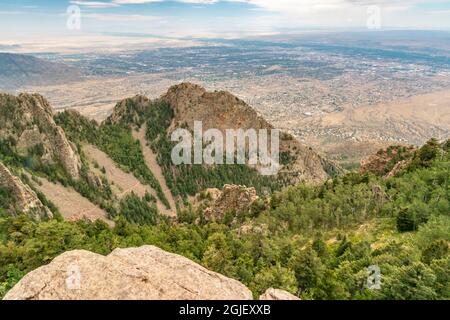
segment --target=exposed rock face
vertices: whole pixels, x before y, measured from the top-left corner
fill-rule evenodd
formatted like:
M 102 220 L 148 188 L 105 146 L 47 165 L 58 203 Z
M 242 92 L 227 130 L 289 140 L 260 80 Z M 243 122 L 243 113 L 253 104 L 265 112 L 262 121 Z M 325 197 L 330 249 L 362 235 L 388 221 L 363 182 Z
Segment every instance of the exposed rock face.
M 247 129 L 251 128 L 256 129 L 264 128 L 268 129 L 272 128 L 270 124 L 257 114 L 256 111 L 249 106 L 243 101 L 228 92 L 223 91 L 217 92 L 207 92 L 203 87 L 189 83 L 184 83 L 170 87 L 168 91 L 161 99 L 171 105 L 174 111 L 175 119 L 174 119 L 177 128 L 186 122 L 192 129 L 194 121 L 203 121 L 203 129 L 216 128 L 220 130 L 238 128 Z
M 248 188 L 244 186 L 230 185 L 226 184 L 222 190 L 214 188 L 207 189 L 204 193 L 207 196 L 208 206 L 204 211 L 205 219 L 209 221 L 222 219 L 226 213 L 231 212 L 237 213 L 243 211 L 248 210 L 253 202 L 259 198 L 257 195 L 255 188 Z
M 410 165 L 412 160 L 410 159 L 406 160 L 403 160 L 399 162 L 397 162 L 393 168 L 385 175 L 385 178 L 389 178 L 395 176 L 405 169 Z
M 111 115 L 106 119 L 106 123 L 116 124 L 124 122 L 128 123 L 128 124 L 139 121 L 139 113 L 143 112 L 148 105 L 151 101 L 146 97 L 139 95 L 134 96 L 136 97 L 125 99 L 116 104 Z
M 268 146 L 270 150 L 270 134 L 273 127 L 252 108 L 243 101 L 230 93 L 224 91 L 208 92 L 200 86 L 189 83 L 172 86 L 159 100 L 168 103 L 173 111 L 174 117 L 170 126 L 169 132 L 181 127 L 193 130 L 195 121 L 201 121 L 203 131 L 210 129 L 217 129 L 224 133 L 226 129 L 241 130 L 245 131 L 249 129 L 255 129 L 258 133 L 260 129 L 266 129 L 269 137 Z M 278 176 L 288 183 L 295 183 L 300 181 L 321 182 L 332 176 L 343 172 L 336 164 L 320 156 L 310 148 L 303 145 L 292 136 L 286 133 L 280 133 L 280 141 L 279 151 L 281 157 L 289 161 L 282 163 Z M 132 98 L 125 99 L 116 105 L 110 117 L 106 118 L 106 123 L 113 123 L 140 124 L 140 116 L 152 102 L 146 97 L 138 95 Z M 262 172 L 263 165 L 251 165 Z
M 99 188 L 103 188 L 103 182 L 101 178 L 96 174 L 91 171 L 90 170 L 87 174 L 87 178 L 88 182 L 91 186 Z
M 160 98 L 171 106 L 174 112 L 174 118 L 171 128 L 177 128 L 186 125 L 193 131 L 195 121 L 201 121 L 204 131 L 213 128 L 224 132 L 228 129 L 240 129 L 244 130 L 253 129 L 257 131 L 265 128 L 269 134 L 273 127 L 254 110 L 243 101 L 228 92 L 223 91 L 217 92 L 208 92 L 203 88 L 197 85 L 189 83 L 183 83 L 172 87 Z M 341 169 L 331 162 L 321 157 L 315 152 L 302 144 L 289 134 L 280 133 L 280 156 L 289 160 L 282 164 L 282 169 L 278 172 L 291 183 L 302 181 L 320 182 L 327 179 L 331 174 L 340 173 Z
M 4 164 L 0 162 L 0 187 L 4 188 L 10 192 L 13 199 L 14 199 L 14 203 L 11 208 L 5 208 L 14 213 L 24 213 L 29 215 L 37 220 L 40 220 L 44 218 L 50 218 L 53 216 L 51 211 L 45 206 L 41 202 L 34 191 L 27 185 L 22 182 L 18 177 L 14 176 Z
M 75 251 L 67 252 L 57 257 L 48 265 L 39 268 L 29 273 L 13 288 L 5 296 L 4 300 L 20 300 L 24 299 L 43 300 L 47 299 L 70 300 L 91 300 L 95 299 L 106 300 L 144 300 L 184 300 L 214 300 L 218 299 L 229 300 L 237 299 L 242 300 L 252 300 L 252 294 L 244 285 L 239 282 L 208 270 L 193 262 L 181 256 L 169 253 L 153 246 L 144 246 L 139 248 L 116 249 L 107 257 L 86 251 Z
M 301 299 L 297 297 L 286 291 L 272 288 L 270 288 L 266 290 L 266 292 L 259 297 L 259 300 L 301 300 Z
M 60 162 L 61 164 L 74 179 L 78 179 L 80 172 L 81 162 L 74 145 L 67 139 L 63 129 L 55 124 L 52 109 L 48 102 L 41 96 L 37 94 L 21 94 L 17 97 L 5 94 L 0 94 L 0 136 L 13 138 L 17 143 L 17 149 L 20 154 L 27 155 L 30 148 L 35 147 L 40 147 L 40 155 L 43 161 L 52 164 L 55 160 Z

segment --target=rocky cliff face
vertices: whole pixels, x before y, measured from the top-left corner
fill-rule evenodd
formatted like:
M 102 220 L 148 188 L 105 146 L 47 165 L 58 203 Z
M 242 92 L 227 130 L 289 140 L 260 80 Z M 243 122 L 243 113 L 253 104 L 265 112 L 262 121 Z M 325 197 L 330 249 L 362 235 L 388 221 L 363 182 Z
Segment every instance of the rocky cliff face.
M 53 114 L 52 109 L 48 102 L 41 96 L 37 94 L 21 94 L 17 97 L 5 94 L 0 94 L 0 137 L 5 138 L 13 138 L 17 144 L 17 150 L 22 156 L 27 156 L 31 148 L 38 147 L 42 149 L 40 156 L 43 161 L 49 163 L 60 162 L 73 179 L 78 179 L 80 172 L 81 162 L 75 146 L 68 140 L 62 128 L 56 125 L 53 119 Z
M 266 129 L 269 135 L 273 127 L 252 108 L 243 101 L 226 91 L 207 92 L 203 87 L 189 83 L 183 83 L 172 87 L 158 100 L 168 103 L 173 110 L 174 116 L 169 131 L 182 127 L 194 130 L 194 121 L 202 121 L 203 132 L 209 129 L 218 129 L 224 134 L 226 129 L 243 130 L 253 129 L 257 131 L 261 129 Z M 292 136 L 286 133 L 281 133 L 279 150 L 284 162 L 279 170 L 280 176 L 288 183 L 296 183 L 300 181 L 321 182 L 333 175 L 342 173 L 341 169 L 334 163 L 322 157 L 311 149 L 303 145 Z M 151 101 L 147 98 L 139 95 L 132 98 L 126 99 L 118 103 L 105 123 L 138 123 L 139 115 L 145 112 L 146 107 L 150 107 Z
M 195 121 L 202 121 L 203 131 L 213 128 L 218 129 L 224 132 L 228 129 L 241 129 L 245 130 L 252 129 L 258 130 L 263 129 L 270 131 L 274 128 L 254 110 L 243 101 L 228 92 L 223 91 L 213 92 L 208 92 L 203 88 L 197 85 L 188 83 L 172 86 L 160 99 L 169 104 L 174 112 L 174 117 L 172 128 L 187 126 L 193 131 Z M 289 179 L 290 184 L 305 180 L 316 182 L 325 180 L 333 174 L 341 172 L 339 168 L 333 163 L 323 158 L 309 148 L 303 145 L 293 137 L 285 133 L 280 134 L 280 155 L 286 160 L 279 172 Z
M 135 97 L 125 99 L 116 104 L 113 110 L 111 115 L 106 119 L 106 123 L 114 124 L 118 124 L 124 122 L 129 124 L 133 122 L 139 122 L 139 115 L 145 111 L 151 101 L 146 97 L 139 95 L 133 96 Z
M 185 123 L 193 129 L 193 121 L 202 121 L 204 130 L 211 128 L 216 128 L 220 130 L 233 129 L 251 129 L 271 129 L 272 127 L 267 121 L 258 115 L 256 111 L 241 100 L 230 93 L 225 91 L 207 92 L 203 87 L 189 83 L 183 83 L 171 87 L 166 94 L 161 97 L 161 99 L 171 105 L 174 111 L 174 125 L 178 127 Z
M 145 246 L 140 248 L 116 249 L 107 257 L 86 251 L 75 251 L 67 252 L 57 257 L 49 264 L 29 273 L 12 289 L 5 296 L 4 300 L 43 300 L 47 299 L 70 300 L 91 300 L 95 299 L 106 300 L 133 300 L 137 299 L 154 300 L 214 300 L 218 299 L 229 300 L 247 300 L 252 299 L 252 294 L 244 285 L 237 281 L 208 270 L 201 266 L 181 256 L 169 253 L 153 246 Z
M 22 182 L 18 177 L 14 176 L 6 166 L 0 162 L 0 187 L 9 192 L 13 202 L 10 208 L 5 208 L 12 213 L 24 213 L 29 215 L 37 220 L 40 220 L 44 218 L 51 218 L 53 213 L 45 206 L 41 202 L 34 191 L 27 185 Z
M 249 210 L 252 203 L 259 198 L 257 195 L 255 188 L 248 188 L 244 186 L 230 185 L 226 184 L 222 190 L 211 188 L 204 191 L 203 194 L 206 198 L 193 205 L 198 206 L 204 203 L 207 207 L 204 210 L 204 216 L 207 221 L 222 219 L 226 213 L 231 212 L 238 213 L 242 211 Z M 197 198 L 202 197 L 199 194 Z

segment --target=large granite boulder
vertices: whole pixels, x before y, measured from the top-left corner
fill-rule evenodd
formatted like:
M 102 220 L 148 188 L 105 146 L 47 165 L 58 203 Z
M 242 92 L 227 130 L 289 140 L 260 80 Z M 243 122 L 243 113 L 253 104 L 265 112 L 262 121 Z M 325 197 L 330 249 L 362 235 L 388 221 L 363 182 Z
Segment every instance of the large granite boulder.
M 95 299 L 106 300 L 133 300 L 137 299 L 156 300 L 179 300 L 183 299 L 192 300 L 241 300 L 252 299 L 252 294 L 249 289 L 239 282 L 208 270 L 184 257 L 164 251 L 154 246 L 144 246 L 139 248 L 117 249 L 107 256 L 101 255 L 86 251 L 79 250 L 67 252 L 55 258 L 52 262 L 29 273 L 13 288 L 6 295 L 4 299 L 9 300 L 26 299 L 43 300 L 47 299 L 68 300 L 91 300 Z

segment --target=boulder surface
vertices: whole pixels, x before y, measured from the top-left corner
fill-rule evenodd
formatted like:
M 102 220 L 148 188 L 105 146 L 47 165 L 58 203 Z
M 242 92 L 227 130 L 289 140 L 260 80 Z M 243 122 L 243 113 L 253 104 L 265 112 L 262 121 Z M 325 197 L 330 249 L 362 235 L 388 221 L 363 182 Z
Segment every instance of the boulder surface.
M 295 296 L 288 292 L 283 290 L 271 288 L 270 288 L 266 290 L 266 292 L 259 297 L 259 300 L 302 300 L 296 296 Z
M 41 267 L 29 273 L 5 295 L 5 300 L 107 300 L 236 300 L 252 300 L 252 294 L 250 290 L 239 282 L 209 270 L 181 256 L 166 252 L 154 246 L 144 246 L 139 248 L 116 249 L 110 255 L 104 256 L 87 251 L 77 250 L 64 253 L 54 259 L 50 264 Z

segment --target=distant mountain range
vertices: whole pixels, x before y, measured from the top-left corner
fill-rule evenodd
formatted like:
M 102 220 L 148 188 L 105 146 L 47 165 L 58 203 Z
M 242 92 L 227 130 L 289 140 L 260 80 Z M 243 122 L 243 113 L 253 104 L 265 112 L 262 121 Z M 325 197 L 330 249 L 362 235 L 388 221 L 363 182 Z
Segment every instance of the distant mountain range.
M 48 61 L 29 55 L 5 53 L 0 53 L 0 90 L 15 90 L 31 85 L 46 85 L 71 82 L 80 79 L 81 74 L 77 69 L 68 66 L 62 63 Z

